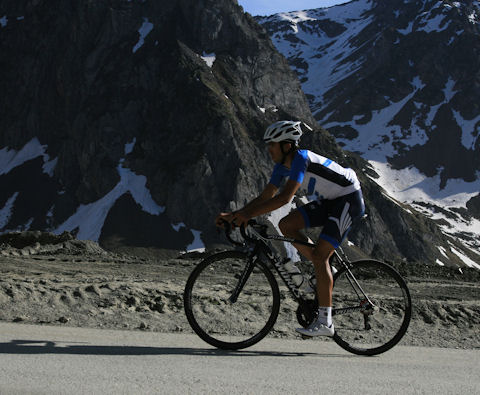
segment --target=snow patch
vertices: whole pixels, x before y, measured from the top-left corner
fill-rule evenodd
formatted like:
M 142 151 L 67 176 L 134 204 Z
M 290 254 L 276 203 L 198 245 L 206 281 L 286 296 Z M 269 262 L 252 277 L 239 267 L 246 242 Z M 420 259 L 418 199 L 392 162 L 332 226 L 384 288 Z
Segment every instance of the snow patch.
M 473 24 L 477 24 L 478 23 L 477 20 L 478 18 L 476 13 L 474 9 L 471 14 L 469 14 L 467 18 L 468 18 L 469 22 Z
M 185 248 L 185 252 L 205 252 L 206 249 L 204 244 L 201 238 L 201 231 L 193 229 L 189 229 L 192 234 L 194 238 L 193 242 Z M 181 222 L 177 224 L 171 224 L 172 228 L 177 232 L 184 228 L 187 228 L 185 224 Z
M 180 229 L 185 228 L 186 228 L 186 225 L 182 222 L 177 224 L 172 224 L 172 227 L 177 233 Z
M 436 263 L 441 266 L 445 266 L 445 264 L 441 261 L 438 259 L 436 259 Z
M 21 165 L 30 160 L 34 159 L 39 156 L 42 156 L 44 161 L 43 171 L 50 176 L 53 176 L 53 172 L 57 163 L 57 158 L 51 160 L 48 154 L 46 153 L 47 145 L 41 145 L 38 139 L 35 137 L 27 143 L 24 146 L 20 151 L 16 151 L 7 147 L 0 149 L 0 175 L 9 173 L 13 169 Z
M 443 90 L 445 98 L 445 99 L 444 103 L 448 103 L 454 96 L 457 91 L 453 89 L 456 83 L 450 76 Z
M 136 174 L 129 169 L 122 167 L 123 158 L 118 166 L 117 170 L 121 178 L 118 184 L 107 194 L 102 198 L 92 203 L 80 206 L 75 213 L 53 232 L 58 234 L 64 231 L 71 231 L 78 229 L 77 239 L 98 241 L 106 218 L 110 210 L 118 198 L 128 192 L 131 194 L 136 203 L 140 205 L 143 211 L 153 215 L 158 215 L 164 212 L 165 208 L 158 205 L 153 199 L 146 185 L 147 180 L 145 176 Z
M 393 145 L 397 140 L 408 146 L 412 146 L 425 143 L 427 139 L 425 131 L 414 124 L 415 119 L 412 120 L 412 124 L 409 130 L 409 134 L 405 135 L 400 126 L 391 124 L 391 121 L 400 110 L 413 98 L 415 94 L 425 86 L 419 77 L 415 77 L 410 84 L 415 88 L 409 95 L 397 102 L 390 102 L 390 105 L 382 109 L 372 111 L 370 123 L 364 124 L 359 124 L 354 120 L 347 122 L 337 122 L 337 121 L 321 124 L 326 129 L 336 126 L 349 126 L 358 131 L 358 137 L 351 140 L 347 139 L 337 138 L 337 142 L 343 143 L 344 149 L 360 153 L 365 159 L 386 162 L 386 157 L 394 156 L 396 149 Z
M 136 143 L 136 138 L 134 138 L 131 143 L 126 143 L 124 147 L 124 154 L 126 155 L 130 154 L 133 150 L 134 147 Z
M 24 225 L 19 227 L 20 228 L 16 230 L 22 231 L 26 231 L 30 229 L 30 227 L 34 220 L 33 216 L 32 218 L 29 219 Z
M 443 189 L 440 188 L 441 181 L 440 176 L 441 168 L 435 177 L 427 177 L 415 168 L 411 167 L 395 171 L 385 160 L 380 161 L 370 160 L 370 164 L 378 175 L 379 179 L 372 179 L 384 189 L 388 195 L 399 201 L 409 204 L 417 210 L 434 220 L 443 220 L 448 225 L 440 225 L 444 232 L 453 236 L 459 232 L 464 232 L 473 236 L 480 234 L 480 221 L 474 218 L 468 220 L 460 217 L 449 209 L 453 208 L 466 208 L 466 203 L 473 197 L 477 195 L 480 188 L 480 173 L 475 182 L 466 182 L 461 179 L 449 179 Z M 425 208 L 425 204 L 441 207 L 452 215 L 447 215 L 432 208 Z M 471 248 L 478 248 L 478 241 L 472 244 L 464 243 Z
M 442 207 L 461 207 L 465 208 L 468 200 L 477 195 L 480 188 L 480 179 L 474 182 L 466 182 L 460 179 L 449 179 L 443 189 L 440 189 L 440 174 L 433 177 L 427 177 L 417 169 L 413 167 L 398 170 L 392 169 L 388 163 L 371 160 L 370 163 L 375 171 L 380 177 L 375 181 L 384 188 L 388 195 L 402 202 L 422 202 L 435 204 Z
M 194 240 L 190 245 L 186 247 L 186 251 L 189 252 L 205 252 L 205 246 L 201 239 L 201 231 L 197 230 L 191 229 L 191 231 L 194 237 Z
M 313 18 L 309 17 L 306 11 L 298 11 L 294 12 L 283 13 L 277 14 L 281 21 L 282 20 L 290 22 L 291 28 L 296 35 L 299 31 L 297 24 L 300 22 L 315 20 L 315 18 Z
M 142 25 L 138 31 L 140 35 L 139 40 L 135 46 L 133 47 L 132 52 L 135 53 L 139 48 L 143 46 L 145 38 L 146 38 L 149 33 L 153 30 L 154 26 L 153 24 L 149 22 L 148 18 L 143 18 L 144 21 Z
M 446 250 L 445 248 L 441 246 L 437 246 L 437 247 L 442 255 L 446 258 L 449 259 L 448 255 L 446 254 Z
M 207 65 L 207 66 L 211 68 L 216 59 L 216 54 L 214 53 L 206 54 L 205 51 L 201 57 L 205 62 Z
M 473 268 L 480 269 L 480 265 L 476 263 L 468 257 L 454 248 L 452 246 L 450 250 L 462 260 L 464 264 L 471 268 Z
M 405 29 L 397 29 L 397 32 L 403 35 L 407 35 L 411 33 L 413 29 L 413 21 L 411 21 Z
M 0 229 L 3 229 L 8 223 L 12 214 L 12 210 L 14 205 L 14 203 L 19 194 L 19 192 L 15 192 L 7 201 L 5 205 L 1 210 L 0 208 Z
M 461 138 L 463 146 L 470 150 L 474 150 L 476 141 L 480 133 L 480 115 L 470 120 L 465 120 L 458 111 L 452 110 L 456 121 L 459 126 L 462 130 L 462 138 Z
M 43 167 L 43 172 L 47 174 L 51 177 L 53 177 L 55 168 L 58 160 L 58 158 L 53 158 L 55 159 L 45 162 L 44 163 Z M 48 154 L 47 157 L 48 159 Z
M 56 205 L 52 205 L 46 215 L 47 218 L 51 218 L 53 217 L 53 213 L 55 206 Z
M 428 33 L 445 31 L 452 21 L 448 20 L 447 21 L 448 15 L 443 12 L 449 10 L 444 8 L 441 13 L 436 13 L 436 15 L 432 15 L 432 11 L 437 9 L 442 3 L 438 1 L 437 6 L 433 7 L 430 11 L 423 12 L 416 17 L 413 21 L 410 21 L 407 27 L 403 29 L 397 29 L 397 32 L 403 35 L 407 35 L 415 31 L 422 31 Z
M 439 14 L 434 17 L 426 20 L 427 21 L 424 20 L 425 25 L 417 30 L 418 31 L 424 31 L 428 33 L 435 32 L 439 32 L 443 31 L 447 29 L 451 22 L 450 19 L 448 22 L 444 23 L 444 22 L 447 17 L 447 16 L 443 14 Z

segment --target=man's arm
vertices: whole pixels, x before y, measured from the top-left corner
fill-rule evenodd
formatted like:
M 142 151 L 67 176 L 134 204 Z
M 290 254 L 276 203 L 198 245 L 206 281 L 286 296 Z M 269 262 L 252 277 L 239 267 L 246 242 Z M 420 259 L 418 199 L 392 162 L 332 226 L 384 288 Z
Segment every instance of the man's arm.
M 261 193 L 254 199 L 248 203 L 241 209 L 234 213 L 220 213 L 217 217 L 215 222 L 218 227 L 223 227 L 223 221 L 232 222 L 234 218 L 234 214 L 240 211 L 247 209 L 253 209 L 258 206 L 265 202 L 274 197 L 278 189 L 275 185 L 269 183 Z
M 278 189 L 275 185 L 269 183 L 265 188 L 260 195 L 253 200 L 247 204 L 240 210 L 239 211 L 243 210 L 252 209 L 251 210 L 265 202 L 274 197 Z
M 242 209 L 233 213 L 232 223 L 234 221 L 237 225 L 246 224 L 249 219 L 275 210 L 290 202 L 299 188 L 301 184 L 293 180 L 288 180 L 285 186 L 279 194 L 275 196 L 272 194 L 269 198 L 255 202 L 258 198 L 253 201 Z M 276 189 L 272 184 L 267 184 L 271 185 Z

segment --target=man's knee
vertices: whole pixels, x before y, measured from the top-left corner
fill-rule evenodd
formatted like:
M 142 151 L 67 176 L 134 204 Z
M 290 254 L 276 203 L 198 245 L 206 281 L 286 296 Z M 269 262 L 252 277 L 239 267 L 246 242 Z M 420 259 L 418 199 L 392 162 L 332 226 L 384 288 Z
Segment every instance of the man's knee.
M 280 220 L 278 225 L 281 232 L 284 235 L 288 234 L 291 228 L 288 221 L 287 217 L 285 217 Z
M 312 259 L 318 262 L 323 262 L 321 263 L 327 262 L 334 251 L 334 247 L 329 243 L 321 240 L 312 253 Z
M 283 235 L 291 235 L 301 229 L 297 226 L 296 226 L 295 222 L 291 216 L 286 216 L 280 220 L 278 226 Z

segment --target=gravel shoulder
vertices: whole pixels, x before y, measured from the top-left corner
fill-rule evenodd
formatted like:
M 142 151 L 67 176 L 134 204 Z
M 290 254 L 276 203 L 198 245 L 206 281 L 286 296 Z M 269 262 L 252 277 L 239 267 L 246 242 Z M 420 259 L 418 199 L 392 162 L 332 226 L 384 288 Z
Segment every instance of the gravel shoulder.
M 3 243 L 0 250 L 0 321 L 63 325 L 68 326 L 170 332 L 191 332 L 183 311 L 183 290 L 189 274 L 201 258 L 190 255 L 166 259 L 106 252 L 93 243 L 68 240 L 53 244 L 37 242 L 31 246 L 13 246 Z M 480 348 L 480 294 L 478 281 L 464 281 L 460 278 L 443 278 L 430 275 L 426 277 L 407 274 L 406 278 L 411 292 L 414 310 L 411 325 L 401 344 L 408 345 L 474 349 Z M 294 329 L 297 325 L 294 314 L 296 305 L 283 288 L 281 312 L 274 330 L 269 336 L 283 338 L 297 338 Z

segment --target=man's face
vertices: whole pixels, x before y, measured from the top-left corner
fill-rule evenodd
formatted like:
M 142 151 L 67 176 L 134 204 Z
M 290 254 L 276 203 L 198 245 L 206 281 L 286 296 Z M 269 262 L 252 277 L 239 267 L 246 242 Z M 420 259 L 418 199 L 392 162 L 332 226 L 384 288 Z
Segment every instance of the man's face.
M 272 159 L 275 163 L 281 163 L 283 158 L 283 156 L 280 143 L 278 142 L 269 142 L 267 145 L 268 151 Z

